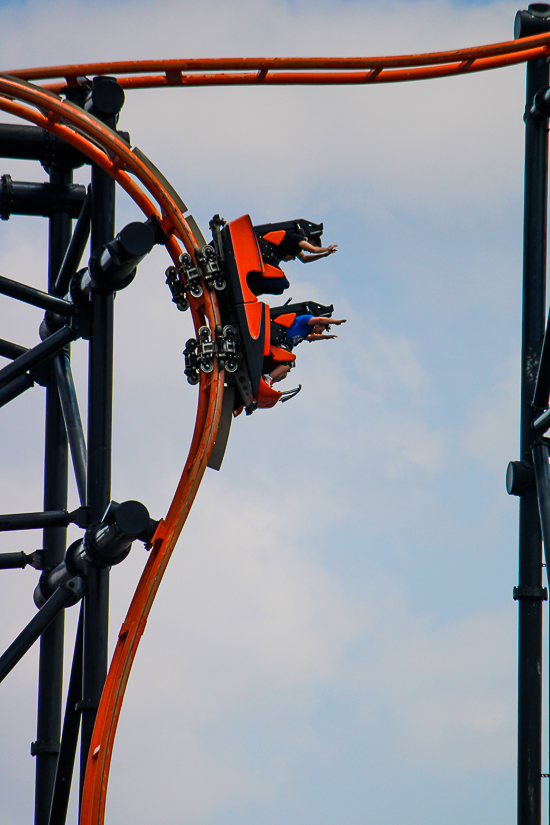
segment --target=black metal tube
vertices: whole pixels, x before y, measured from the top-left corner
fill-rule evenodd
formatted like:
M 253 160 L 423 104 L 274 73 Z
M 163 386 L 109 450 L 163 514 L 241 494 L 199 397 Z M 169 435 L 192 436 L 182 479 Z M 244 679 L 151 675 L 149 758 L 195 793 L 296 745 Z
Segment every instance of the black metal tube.
M 0 408 L 4 406 L 27 390 L 33 387 L 36 379 L 39 383 L 46 384 L 45 380 L 41 377 L 28 375 L 28 372 L 13 380 L 6 386 L 0 389 Z M 26 348 L 0 338 L 0 356 L 14 360 L 30 351 Z
M 66 213 L 72 217 L 78 217 L 86 194 L 85 187 L 78 184 L 59 182 L 41 183 L 13 181 L 9 175 L 3 175 L 0 179 L 0 215 L 4 221 L 14 214 L 31 216 L 52 217 L 58 213 Z
M 14 531 L 19 530 L 65 527 L 72 522 L 69 512 L 65 509 L 51 511 L 13 514 L 4 514 L 0 515 L 0 532 Z
M 27 390 L 34 386 L 34 380 L 26 373 L 11 381 L 6 387 L 0 388 L 0 408 L 13 400 Z
M 0 157 L 20 159 L 37 160 L 48 168 L 53 162 L 64 163 L 70 166 L 77 167 L 89 162 L 88 158 L 69 144 L 47 131 L 35 126 L 8 124 L 0 124 Z
M 61 612 L 41 637 L 39 669 L 35 789 L 35 825 L 47 825 L 50 810 L 56 771 L 61 729 L 63 673 L 64 616 Z M 44 511 L 67 509 L 68 481 L 68 441 L 59 396 L 55 382 L 50 382 L 46 389 L 45 446 L 44 475 Z M 49 219 L 48 291 L 52 295 L 56 279 L 71 236 L 71 219 L 67 213 L 57 213 Z M 44 564 L 46 568 L 54 567 L 64 559 L 66 545 L 66 525 L 45 527 L 43 535 Z M 50 185 L 63 189 L 71 188 L 72 172 L 54 165 L 50 170 Z M 45 344 L 59 333 L 55 333 Z
M 532 445 L 532 454 L 535 473 L 537 494 L 545 557 L 545 561 L 547 565 L 547 575 L 550 570 L 548 566 L 550 558 L 550 475 L 549 452 L 547 445 L 542 442 L 538 442 Z
M 82 658 L 83 636 L 83 606 L 81 606 L 66 704 L 58 761 L 48 825 L 65 825 L 70 794 L 72 777 L 80 727 L 80 709 L 76 707 L 82 696 Z
M 92 294 L 92 333 L 89 352 L 88 435 L 87 499 L 90 521 L 100 520 L 106 510 L 111 496 L 111 464 L 114 298 L 113 294 Z M 96 714 L 107 673 L 109 581 L 109 569 L 91 568 L 88 578 L 88 592 L 84 600 L 83 684 L 81 744 L 81 791 Z M 98 167 L 92 164 L 92 199 L 91 248 L 96 249 L 109 242 L 115 236 L 115 181 Z M 116 117 L 104 117 L 106 124 L 115 128 Z M 94 78 L 94 89 L 104 82 L 102 78 Z
M 65 317 L 70 317 L 76 310 L 75 306 L 70 302 L 43 292 L 27 285 L 0 276 L 0 294 L 15 298 L 31 305 L 54 312 Z
M 0 658 L 0 683 L 6 677 L 32 646 L 70 602 L 75 598 L 68 588 L 60 587 L 37 613 L 25 628 Z
M 533 405 L 536 410 L 546 410 L 549 405 L 550 385 L 550 313 L 549 313 L 542 347 L 536 384 L 533 400 Z M 544 426 L 549 418 L 550 419 L 550 414 L 545 413 L 536 420 L 533 425 L 536 432 L 544 432 L 550 425 L 550 420 L 547 426 Z M 548 419 L 545 419 L 543 415 L 548 415 Z
M 132 222 L 124 227 L 106 246 L 102 246 L 93 250 L 89 260 L 88 269 L 91 280 L 90 287 L 92 291 L 107 294 L 115 290 L 124 289 L 134 278 L 139 264 L 153 248 L 156 242 L 157 234 L 153 225 L 148 222 Z
M 18 552 L 6 553 L 0 554 L 0 569 L 22 569 L 27 566 L 29 560 L 27 556 L 22 550 Z
M 0 356 L 8 358 L 13 360 L 28 352 L 28 349 L 19 345 L 7 341 L 3 339 L 0 339 Z
M 14 124 L 0 124 L 0 157 L 40 161 L 43 166 L 47 168 L 55 163 L 74 168 L 90 163 L 89 158 L 60 138 L 40 127 Z M 130 138 L 127 132 L 118 132 L 119 135 L 129 143 Z
M 60 295 L 65 295 L 68 291 L 70 282 L 79 267 L 90 233 L 91 207 L 91 191 L 89 187 L 68 248 L 59 272 L 55 285 L 55 294 Z
M 87 462 L 85 438 L 78 405 L 74 383 L 70 366 L 70 361 L 67 353 L 62 352 L 53 359 L 54 370 L 55 374 L 69 441 L 75 477 L 81 505 L 86 505 L 86 468 Z
M 6 386 L 16 378 L 55 354 L 60 349 L 76 338 L 77 334 L 69 327 L 65 326 L 25 353 L 17 358 L 10 364 L 0 370 L 0 387 Z
M 536 490 L 529 490 L 520 496 L 519 537 L 519 576 L 515 596 L 518 600 L 519 623 L 518 644 L 518 825 L 540 825 L 541 812 L 542 656 L 542 539 Z M 549 84 L 549 69 L 546 59 L 528 62 L 527 67 L 524 232 L 522 337 L 522 360 L 520 450 L 522 459 L 530 460 L 533 439 L 532 424 L 537 414 L 532 406 L 545 326 L 546 251 L 548 159 L 548 119 L 534 117 L 530 112 L 535 92 Z
M 533 430 L 537 433 L 541 434 L 547 431 L 550 427 L 550 410 L 546 410 L 543 414 L 536 418 L 533 424 Z

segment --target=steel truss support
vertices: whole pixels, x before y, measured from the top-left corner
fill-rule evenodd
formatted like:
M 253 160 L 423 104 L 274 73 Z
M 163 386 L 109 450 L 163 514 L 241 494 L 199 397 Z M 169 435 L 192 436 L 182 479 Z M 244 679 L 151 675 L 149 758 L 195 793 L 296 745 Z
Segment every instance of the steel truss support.
M 0 555 L 0 571 L 30 566 L 42 572 L 33 596 L 39 611 L 0 658 L 0 682 L 40 638 L 37 735 L 30 752 L 36 759 L 35 800 L 35 825 L 64 825 L 80 733 L 80 783 L 84 781 L 92 734 L 107 673 L 109 567 L 125 560 L 136 538 L 149 545 L 159 525 L 139 501 L 111 501 L 111 457 L 113 374 L 114 293 L 130 284 L 140 263 L 156 244 L 166 244 L 169 238 L 156 216 L 126 225 L 115 237 L 115 180 L 91 162 L 91 183 L 88 190 L 72 183 L 72 169 L 90 161 L 62 141 L 41 129 L 0 124 L 0 156 L 39 159 L 51 176 L 48 184 L 16 183 L 7 175 L 0 177 L 0 217 L 7 220 L 13 213 L 49 217 L 48 292 L 0 275 L 0 293 L 46 311 L 39 331 L 41 342 L 30 349 L 0 338 L 0 355 L 12 361 L 0 370 L 0 408 L 37 383 L 46 388 L 44 484 L 44 512 L 0 514 L 0 532 L 42 528 L 43 547 L 30 554 L 16 550 Z M 66 91 L 66 97 L 115 130 L 125 96 L 116 79 L 98 76 Z M 70 343 L 80 337 L 89 340 L 87 438 L 82 424 L 71 370 Z M 64 626 L 64 609 L 82 599 L 62 732 L 61 727 Z M 81 506 L 71 512 L 67 510 L 69 446 Z M 76 524 L 85 532 L 66 548 L 67 525 Z M 90 236 L 91 250 L 87 268 L 78 269 Z M 78 219 L 71 235 L 71 219 Z M 129 144 L 129 135 L 117 133 Z
M 0 658 L 0 683 L 7 676 L 38 638 L 44 639 L 48 631 L 57 620 L 63 617 L 63 610 L 75 599 L 76 583 L 70 582 L 73 587 L 63 585 L 58 588 Z M 59 753 L 59 731 L 55 730 L 58 739 L 39 739 L 31 745 L 31 755 L 42 756 Z M 37 785 L 49 787 L 45 781 L 49 774 L 47 762 L 42 771 L 37 768 Z M 53 683 L 46 695 L 42 694 L 42 705 L 52 695 L 57 683 Z M 48 731 L 44 724 L 39 725 L 39 729 Z M 41 646 L 41 660 L 43 657 L 43 646 Z M 53 664 L 49 659 L 47 665 Z M 37 766 L 42 764 L 37 760 Z M 40 795 L 40 802 L 44 801 Z M 54 657 L 53 663 L 57 662 Z
M 93 271 L 102 284 L 71 286 L 91 233 L 91 250 L 100 250 L 115 238 L 115 181 L 92 163 L 89 192 L 72 183 L 72 168 L 89 160 L 40 128 L 0 125 L 0 155 L 39 159 L 50 173 L 49 184 L 15 183 L 7 174 L 0 180 L 0 211 L 6 220 L 12 214 L 39 214 L 49 217 L 48 292 L 44 292 L 0 275 L 0 293 L 47 310 L 40 332 L 42 342 L 31 349 L 0 339 L 0 355 L 13 361 L 0 370 L 0 407 L 37 383 L 46 387 L 44 490 L 44 512 L 0 515 L 0 531 L 43 528 L 43 549 L 30 555 L 18 551 L 0 555 L 0 570 L 30 565 L 44 571 L 36 592 L 45 593 L 38 613 L 0 659 L 0 678 L 4 678 L 36 640 L 40 638 L 37 735 L 30 752 L 36 757 L 35 825 L 60 825 L 65 821 L 78 739 L 81 730 L 81 782 L 84 776 L 93 726 L 107 671 L 109 568 L 126 557 L 135 536 L 147 542 L 156 526 L 143 506 L 131 501 L 121 506 L 111 503 L 111 450 L 113 371 L 114 292 L 131 281 L 137 264 L 156 241 L 152 228 L 139 230 L 152 235 L 151 244 L 138 253 L 124 246 L 125 234 L 117 248 L 126 254 L 121 271 L 108 255 L 110 269 Z M 125 95 L 114 79 L 99 77 L 78 91 L 79 103 L 114 129 Z M 88 414 L 87 445 L 80 416 L 70 364 L 70 342 L 83 335 L 89 339 Z M 108 511 L 113 541 L 98 548 L 93 544 L 94 531 L 88 530 L 79 547 L 84 576 L 71 580 L 69 556 L 74 546 L 66 553 L 66 529 L 71 521 L 83 528 L 99 523 Z M 83 597 L 63 728 L 61 732 L 64 608 Z M 67 509 L 69 445 L 81 506 L 71 514 Z M 57 576 L 61 586 L 48 592 L 48 582 Z M 71 218 L 79 219 L 71 236 Z M 102 559 L 101 550 L 114 556 Z M 83 560 L 96 553 L 91 563 Z

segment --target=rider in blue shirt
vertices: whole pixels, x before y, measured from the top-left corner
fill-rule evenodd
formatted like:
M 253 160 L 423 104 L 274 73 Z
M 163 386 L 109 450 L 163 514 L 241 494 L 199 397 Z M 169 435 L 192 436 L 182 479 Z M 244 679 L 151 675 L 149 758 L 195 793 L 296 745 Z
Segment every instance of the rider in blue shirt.
M 288 341 L 292 347 L 296 345 L 305 339 L 309 341 L 335 339 L 336 335 L 326 335 L 322 333 L 330 330 L 330 325 L 333 324 L 339 326 L 347 321 L 344 319 L 340 320 L 307 314 L 303 315 L 297 316 L 287 331 L 287 337 Z
M 337 338 L 337 336 L 323 334 L 324 331 L 329 331 L 331 324 L 339 325 L 346 323 L 346 319 L 335 320 L 329 317 L 314 316 L 310 314 L 302 315 L 296 317 L 291 325 L 288 329 L 286 336 L 288 343 L 288 348 L 291 349 L 303 340 L 307 340 L 310 342 L 318 340 L 327 340 Z M 264 378 L 270 386 L 284 379 L 292 367 L 290 363 L 281 363 L 274 367 L 269 374 L 264 374 Z M 280 346 L 284 347 L 284 343 Z

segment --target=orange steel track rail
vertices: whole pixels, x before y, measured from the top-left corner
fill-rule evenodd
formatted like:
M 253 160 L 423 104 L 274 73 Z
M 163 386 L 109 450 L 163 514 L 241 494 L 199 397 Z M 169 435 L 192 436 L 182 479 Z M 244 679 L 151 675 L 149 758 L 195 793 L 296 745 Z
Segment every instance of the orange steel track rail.
M 163 575 L 200 485 L 218 428 L 223 390 L 223 373 L 215 365 L 213 373 L 201 375 L 196 423 L 189 454 L 179 483 L 166 517 L 159 525 L 152 541 L 152 549 L 121 630 L 98 710 L 84 782 L 80 824 L 103 823 L 111 755 L 123 698 L 133 661 L 150 611 Z M 171 235 L 167 248 L 173 260 L 177 265 L 180 252 L 179 239 L 193 256 L 198 245 L 167 183 L 141 157 L 137 157 L 117 133 L 89 114 L 45 90 L 14 78 L 0 75 L 0 109 L 25 119 L 54 133 L 80 150 L 112 176 L 130 195 L 147 216 L 157 214 L 165 231 Z M 206 320 L 213 334 L 220 319 L 215 294 L 205 289 L 200 300 L 189 296 L 194 325 L 197 330 Z M 153 197 L 159 209 L 129 175 L 130 171 Z
M 366 84 L 418 80 L 464 74 L 498 68 L 546 56 L 550 53 L 550 34 L 542 34 L 513 41 L 459 50 L 399 56 L 332 58 L 238 58 L 137 61 L 80 64 L 13 70 L 7 74 L 26 80 L 58 80 L 41 87 L 58 93 L 68 86 L 76 86 L 78 77 L 102 74 L 116 76 L 123 89 L 180 86 L 261 85 L 313 85 Z

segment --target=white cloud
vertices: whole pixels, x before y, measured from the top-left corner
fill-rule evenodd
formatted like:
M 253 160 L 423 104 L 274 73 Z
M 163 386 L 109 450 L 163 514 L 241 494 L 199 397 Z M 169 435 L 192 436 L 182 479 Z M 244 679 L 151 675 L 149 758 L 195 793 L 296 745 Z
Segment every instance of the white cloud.
M 514 606 L 493 612 L 477 611 L 456 622 L 436 626 L 426 617 L 411 617 L 400 604 L 392 616 L 385 616 L 378 626 L 374 644 L 378 653 L 369 664 L 367 678 L 380 692 L 382 699 L 399 716 L 399 725 L 393 735 L 399 738 L 402 765 L 412 759 L 424 769 L 449 774 L 510 764 L 514 757 L 515 739 L 513 727 L 516 708 L 514 651 L 516 643 Z
M 506 457 L 513 456 L 518 449 L 517 436 L 519 421 L 518 378 L 520 374 L 519 359 L 514 358 L 509 365 L 509 373 L 506 378 L 491 387 L 492 395 L 475 399 L 468 411 L 469 424 L 463 433 L 465 449 L 491 469 L 502 471 L 506 464 Z

